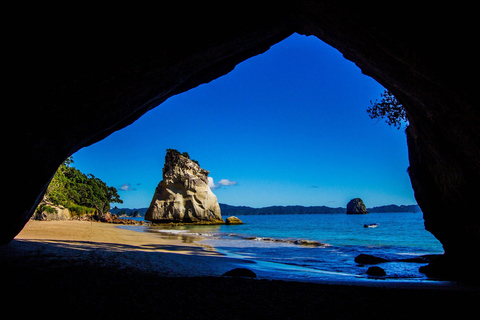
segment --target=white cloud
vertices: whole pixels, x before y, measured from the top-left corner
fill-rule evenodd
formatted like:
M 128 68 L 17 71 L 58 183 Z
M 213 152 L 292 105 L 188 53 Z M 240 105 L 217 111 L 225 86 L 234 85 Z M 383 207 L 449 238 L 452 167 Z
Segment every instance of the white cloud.
M 207 177 L 208 179 L 208 185 L 213 191 L 215 187 L 214 181 L 212 177 Z
M 137 189 L 133 187 L 131 187 L 133 186 L 129 183 L 125 183 L 123 184 L 118 188 L 122 191 L 133 191 Z M 137 185 L 139 185 L 138 183 Z
M 216 184 L 223 186 L 230 186 L 235 185 L 238 183 L 235 181 L 231 181 L 227 179 L 222 179 Z
M 239 182 L 233 181 L 231 181 L 227 179 L 222 179 L 217 183 L 215 185 L 214 180 L 212 177 L 208 177 L 208 185 L 212 191 L 217 189 L 223 186 L 232 186 L 237 184 Z

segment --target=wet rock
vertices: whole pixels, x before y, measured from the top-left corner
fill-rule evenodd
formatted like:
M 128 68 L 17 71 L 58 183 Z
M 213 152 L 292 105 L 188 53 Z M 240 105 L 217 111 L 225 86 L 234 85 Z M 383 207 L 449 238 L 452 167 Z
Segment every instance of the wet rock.
M 357 263 L 362 264 L 377 264 L 382 263 L 389 262 L 389 260 L 371 255 L 365 254 L 360 254 L 353 260 Z
M 323 244 L 317 241 L 307 240 L 302 239 L 298 239 L 293 242 L 295 244 L 306 246 L 322 246 Z
M 377 276 L 381 277 L 382 276 L 386 276 L 386 272 L 381 268 L 377 266 L 372 266 L 371 268 L 370 266 L 366 272 L 366 274 L 367 274 L 371 276 Z

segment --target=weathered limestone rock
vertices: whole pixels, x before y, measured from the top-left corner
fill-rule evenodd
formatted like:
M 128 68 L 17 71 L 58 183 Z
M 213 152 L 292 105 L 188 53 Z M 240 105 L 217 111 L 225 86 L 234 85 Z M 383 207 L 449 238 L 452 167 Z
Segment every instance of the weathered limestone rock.
M 165 164 L 163 170 L 163 179 L 157 187 L 150 206 L 145 215 L 145 219 L 157 223 L 166 223 L 170 222 L 181 223 L 224 223 L 216 196 L 212 192 L 208 185 L 208 181 L 207 177 L 210 172 L 201 168 L 197 163 L 182 155 L 176 150 L 168 149 L 165 159 Z
M 348 204 L 347 205 L 347 214 L 368 214 L 368 212 L 364 203 L 362 199 L 358 198 L 353 198 L 355 199 L 350 200 Z

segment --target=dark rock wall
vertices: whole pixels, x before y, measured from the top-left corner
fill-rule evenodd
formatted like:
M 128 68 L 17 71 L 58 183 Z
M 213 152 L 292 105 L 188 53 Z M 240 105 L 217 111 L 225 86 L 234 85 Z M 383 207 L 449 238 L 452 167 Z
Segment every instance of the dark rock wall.
M 470 73 L 479 69 L 471 37 L 474 18 L 467 8 L 442 5 L 428 8 L 400 6 L 385 10 L 369 7 L 362 3 L 345 6 L 341 3 L 327 5 L 312 1 L 306 3 L 310 10 L 305 10 L 305 23 L 300 29 L 302 33 L 316 35 L 342 52 L 346 58 L 355 62 L 365 74 L 370 75 L 395 94 L 405 107 L 410 121 L 408 133 L 409 160 L 410 164 L 409 172 L 416 199 L 424 214 L 425 227 L 441 241 L 448 256 L 455 260 L 475 259 L 480 251 L 480 212 L 476 209 L 477 195 L 480 191 L 480 125 L 480 110 L 474 96 L 475 91 Z
M 478 254 L 479 234 L 479 214 L 475 204 L 480 168 L 480 112 L 474 95 L 478 66 L 475 47 L 476 40 L 474 9 L 448 3 L 425 7 L 393 2 L 387 7 L 376 4 L 321 1 L 286 1 L 264 6 L 246 1 L 229 3 L 226 7 L 209 7 L 203 4 L 193 7 L 191 3 L 177 1 L 175 9 L 170 5 L 159 8 L 114 8 L 107 12 L 79 8 L 74 12 L 48 13 L 31 8 L 32 16 L 23 13 L 16 21 L 22 25 L 22 33 L 14 33 L 4 39 L 6 69 L 5 74 L 10 80 L 5 90 L 14 102 L 13 144 L 8 165 L 17 175 L 7 195 L 15 207 L 4 212 L 0 232 L 0 241 L 6 243 L 19 232 L 33 211 L 57 166 L 68 156 L 83 147 L 95 142 L 124 127 L 169 97 L 214 79 L 232 70 L 236 64 L 267 49 L 293 32 L 316 36 L 338 49 L 347 58 L 395 94 L 405 107 L 411 122 L 409 137 L 410 174 L 416 198 L 425 215 L 426 228 L 441 240 L 447 252 L 458 252 L 460 244 L 466 242 Z

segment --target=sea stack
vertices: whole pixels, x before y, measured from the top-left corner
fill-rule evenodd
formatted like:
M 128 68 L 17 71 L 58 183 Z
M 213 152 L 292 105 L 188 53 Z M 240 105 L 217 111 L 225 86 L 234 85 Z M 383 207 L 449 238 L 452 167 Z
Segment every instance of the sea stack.
M 207 178 L 209 171 L 201 168 L 198 162 L 190 159 L 187 153 L 180 154 L 178 150 L 168 149 L 165 158 L 165 164 L 163 170 L 163 180 L 159 183 L 157 187 L 149 208 L 146 213 L 145 219 L 157 223 L 188 223 L 223 224 L 220 208 L 216 197 L 212 192 L 208 184 Z
M 350 200 L 347 205 L 347 209 L 346 213 L 349 214 L 368 214 L 368 212 L 364 203 L 362 199 L 358 198 L 353 198 L 355 199 Z

